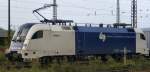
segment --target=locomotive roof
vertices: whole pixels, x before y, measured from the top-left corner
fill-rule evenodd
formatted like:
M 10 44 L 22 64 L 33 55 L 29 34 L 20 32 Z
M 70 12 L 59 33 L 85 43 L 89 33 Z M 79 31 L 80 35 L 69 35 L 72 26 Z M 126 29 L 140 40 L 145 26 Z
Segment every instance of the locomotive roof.
M 115 28 L 111 27 L 113 28 L 100 27 L 88 27 L 76 26 L 78 27 L 74 27 L 74 29 L 80 32 L 106 32 L 117 33 L 115 32 L 119 33 L 117 32 L 124 33 L 128 33 L 129 32 L 134 33 L 134 31 L 135 33 L 134 28 Z
M 137 31 L 133 28 L 122 28 L 108 27 L 96 27 L 88 26 L 90 27 L 86 26 L 71 26 L 75 29 L 74 30 L 81 32 L 101 32 L 114 33 L 134 33 Z M 24 24 L 27 25 L 32 26 L 36 24 L 42 24 L 40 23 L 26 23 L 28 24 Z M 46 23 L 45 25 L 47 25 Z M 61 26 L 61 25 L 60 24 L 60 26 Z
M 44 23 L 42 22 L 51 23 L 73 23 L 73 20 L 49 20 L 46 19 L 46 20 L 40 22 Z

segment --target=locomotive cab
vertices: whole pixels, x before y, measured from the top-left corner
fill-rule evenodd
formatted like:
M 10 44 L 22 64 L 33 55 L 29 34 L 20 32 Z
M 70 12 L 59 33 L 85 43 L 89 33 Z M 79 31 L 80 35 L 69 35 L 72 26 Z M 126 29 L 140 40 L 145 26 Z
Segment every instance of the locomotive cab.
M 67 34 L 65 33 L 69 32 L 72 33 L 73 28 L 69 25 L 73 22 L 68 20 L 65 21 L 61 20 L 55 21 L 56 26 L 55 24 L 54 26 L 54 22 L 52 19 L 49 24 L 47 23 L 28 23 L 21 26 L 20 27 L 15 33 L 12 39 L 10 47 L 6 52 L 6 56 L 9 60 L 16 59 L 14 60 L 18 59 L 21 60 L 20 59 L 24 61 L 27 59 L 28 60 L 42 57 L 43 56 L 47 53 L 49 52 L 44 53 L 46 52 L 43 51 L 47 51 L 47 45 L 55 47 L 55 46 L 59 46 L 55 44 L 57 43 L 51 44 L 54 43 L 48 40 L 50 40 L 49 38 L 51 34 L 52 38 L 54 35 L 54 41 L 58 40 L 59 43 L 60 39 L 59 41 L 60 37 L 58 34 L 61 34 L 63 35 L 61 36 L 67 37 Z M 64 33 L 62 34 L 61 31 L 64 31 Z M 46 44 L 50 42 L 51 42 L 50 44 Z M 55 48 L 59 48 L 61 47 L 57 47 Z M 68 26 L 65 25 L 68 24 Z M 56 37 L 58 39 L 55 39 Z M 74 44 L 71 42 L 70 42 L 70 43 Z M 63 45 L 62 42 L 61 44 Z M 57 53 L 56 50 L 55 52 Z
M 22 50 L 22 49 L 24 45 L 24 42 L 28 33 L 30 29 L 34 24 L 32 23 L 28 24 L 25 24 L 21 26 L 20 27 L 15 33 L 11 41 L 10 47 L 6 52 L 6 56 L 9 60 L 13 60 L 15 56 L 17 58 L 15 59 L 21 58 L 21 54 L 18 53 Z
M 148 44 L 146 42 L 146 38 L 143 31 L 140 29 L 135 29 L 136 35 L 136 53 L 139 54 L 141 53 L 147 56 L 149 56 L 149 47 L 148 49 L 146 44 Z

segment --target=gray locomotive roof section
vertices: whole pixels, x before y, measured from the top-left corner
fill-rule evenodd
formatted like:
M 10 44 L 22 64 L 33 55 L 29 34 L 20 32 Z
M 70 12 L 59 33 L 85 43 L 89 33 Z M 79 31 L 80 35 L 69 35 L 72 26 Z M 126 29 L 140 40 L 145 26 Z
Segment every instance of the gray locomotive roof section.
M 81 27 L 77 26 L 79 27 L 75 27 L 75 30 L 78 30 L 80 32 L 102 32 L 115 33 L 129 33 L 128 29 L 129 30 L 131 29 L 129 28 L 108 28 L 94 27 Z M 134 30 L 133 32 L 129 32 L 131 33 L 135 33 Z

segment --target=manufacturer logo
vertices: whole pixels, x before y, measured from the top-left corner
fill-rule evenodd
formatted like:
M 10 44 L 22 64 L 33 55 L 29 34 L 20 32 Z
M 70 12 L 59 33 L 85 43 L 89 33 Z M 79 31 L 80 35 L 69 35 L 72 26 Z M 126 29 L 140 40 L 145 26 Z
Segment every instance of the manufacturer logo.
M 100 33 L 99 38 L 101 40 L 104 42 L 106 41 L 106 35 L 102 33 Z

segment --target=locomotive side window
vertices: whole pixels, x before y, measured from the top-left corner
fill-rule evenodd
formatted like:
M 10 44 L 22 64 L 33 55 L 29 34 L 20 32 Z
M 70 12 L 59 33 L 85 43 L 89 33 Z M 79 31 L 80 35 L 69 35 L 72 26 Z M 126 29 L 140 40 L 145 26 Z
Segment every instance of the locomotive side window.
M 37 31 L 32 37 L 32 39 L 36 39 L 43 38 L 43 31 Z
M 140 38 L 143 40 L 146 40 L 145 36 L 143 35 L 145 34 L 140 34 Z

